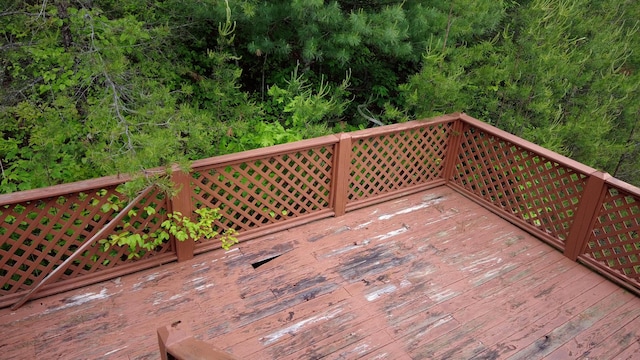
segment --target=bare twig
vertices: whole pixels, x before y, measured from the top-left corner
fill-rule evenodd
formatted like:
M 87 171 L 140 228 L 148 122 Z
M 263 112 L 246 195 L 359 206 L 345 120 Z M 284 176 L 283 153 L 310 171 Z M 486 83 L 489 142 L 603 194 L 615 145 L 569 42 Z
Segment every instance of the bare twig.
M 5 172 L 2 160 L 0 160 L 0 168 L 2 175 L 3 178 L 6 178 Z
M 37 17 L 38 18 L 42 17 L 45 18 L 46 16 L 46 12 L 47 0 L 44 0 L 42 4 L 41 9 Z
M 132 134 L 130 130 L 130 125 L 123 113 L 123 112 L 127 110 L 125 106 L 121 103 L 123 94 L 119 91 L 115 83 L 106 70 L 106 65 L 100 53 L 98 48 L 95 44 L 95 30 L 93 24 L 93 18 L 89 15 L 92 21 L 90 24 L 91 30 L 91 35 L 90 33 L 92 51 L 94 49 L 101 64 L 102 71 L 106 84 L 112 90 L 113 106 L 118 121 L 124 130 L 124 135 L 126 139 L 126 144 L 122 147 L 127 149 L 121 153 L 131 152 L 136 153 L 135 149 Z
M 7 11 L 3 12 L 0 12 L 0 17 L 17 15 L 36 16 L 40 16 L 40 14 L 38 13 L 30 13 L 23 11 Z
M 442 50 L 444 54 L 444 50 L 445 51 L 448 38 L 449 35 L 452 22 L 452 16 L 453 6 L 453 2 L 451 2 L 450 9 L 447 21 L 447 26 L 443 43 L 443 48 Z
M 384 124 L 373 116 L 370 111 L 366 108 L 367 104 L 361 104 L 357 106 L 357 110 L 361 116 L 362 116 L 369 121 L 379 126 L 383 126 Z M 366 110 L 368 114 L 364 114 L 364 110 Z

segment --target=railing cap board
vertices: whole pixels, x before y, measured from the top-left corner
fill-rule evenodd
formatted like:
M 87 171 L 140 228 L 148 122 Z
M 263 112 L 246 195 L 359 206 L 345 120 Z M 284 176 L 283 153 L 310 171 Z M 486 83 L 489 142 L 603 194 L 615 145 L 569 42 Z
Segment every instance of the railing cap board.
M 349 133 L 352 139 L 365 138 L 374 135 L 378 136 L 421 127 L 427 123 L 432 124 L 444 123 L 459 119 L 477 128 L 511 142 L 523 148 L 543 156 L 551 160 L 587 175 L 596 173 L 595 169 L 499 129 L 474 118 L 464 113 L 454 113 L 433 118 L 410 121 L 409 122 L 361 130 Z M 194 161 L 191 167 L 195 170 L 200 167 L 217 166 L 249 161 L 268 156 L 274 156 L 297 150 L 307 149 L 337 143 L 345 134 L 343 133 L 278 145 Z M 116 175 L 41 188 L 0 195 L 0 206 L 4 205 L 65 195 L 76 192 L 91 191 L 104 187 L 118 185 L 131 180 L 131 176 L 124 174 Z M 640 196 L 640 189 L 613 177 L 608 177 L 607 183 L 635 195 Z M 161 168 L 146 170 L 151 173 L 164 170 Z M 174 166 L 173 171 L 179 170 Z
M 611 186 L 623 191 L 629 194 L 638 198 L 640 198 L 640 188 L 625 182 L 621 180 L 611 176 L 609 176 L 609 177 L 605 179 L 606 183 Z
M 530 151 L 544 157 L 561 165 L 565 166 L 585 175 L 589 175 L 598 171 L 591 167 L 540 146 L 495 127 L 462 113 L 458 117 L 466 123 L 471 125 L 476 128 L 488 133 L 504 139 L 522 148 Z
M 353 139 L 367 138 L 373 136 L 380 136 L 402 131 L 405 131 L 423 127 L 427 124 L 431 125 L 445 123 L 458 120 L 460 115 L 459 113 L 455 113 L 451 114 L 445 115 L 427 119 L 414 120 L 403 123 L 394 124 L 360 130 L 349 133 Z
M 6 194 L 0 194 L 0 206 L 5 205 L 44 199 L 80 192 L 89 192 L 98 190 L 102 188 L 122 184 L 132 179 L 132 175 L 124 174 L 102 177 L 46 187 L 22 191 Z M 199 167 L 205 167 L 213 165 L 224 165 L 241 162 L 249 161 L 267 156 L 274 156 L 283 154 L 298 150 L 303 150 L 339 142 L 339 134 L 337 135 L 329 135 L 317 138 L 305 140 L 263 148 L 251 150 L 194 161 L 191 167 L 194 170 Z M 164 167 L 148 169 L 142 173 L 154 174 L 168 172 Z M 173 165 L 171 168 L 173 172 L 182 171 L 178 165 Z
M 339 135 L 327 135 L 321 137 L 299 141 L 262 148 L 250 150 L 198 160 L 192 163 L 192 169 L 197 172 L 199 168 L 215 166 L 222 166 L 246 162 L 258 159 L 263 159 L 269 156 L 275 156 L 293 152 L 294 151 L 303 151 L 309 149 L 337 143 L 339 140 Z
M 101 188 L 117 185 L 124 183 L 132 179 L 129 175 L 117 175 L 80 181 L 40 188 L 0 195 L 0 206 L 55 197 L 73 193 L 95 191 Z

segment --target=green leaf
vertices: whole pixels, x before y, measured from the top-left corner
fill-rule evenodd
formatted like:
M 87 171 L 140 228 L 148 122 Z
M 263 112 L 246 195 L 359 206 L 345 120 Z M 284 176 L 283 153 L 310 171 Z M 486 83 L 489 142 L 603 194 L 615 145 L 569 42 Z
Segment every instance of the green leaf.
M 188 239 L 189 237 L 187 233 L 183 231 L 179 231 L 175 233 L 176 238 L 180 241 L 184 241 Z

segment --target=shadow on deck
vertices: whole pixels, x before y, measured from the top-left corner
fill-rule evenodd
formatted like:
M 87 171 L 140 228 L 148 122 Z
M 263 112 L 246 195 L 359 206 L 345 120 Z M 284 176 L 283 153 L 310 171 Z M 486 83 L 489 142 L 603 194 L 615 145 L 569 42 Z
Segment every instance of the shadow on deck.
M 30 302 L 18 310 L 0 309 L 3 332 L 0 349 L 3 358 L 126 359 L 159 359 L 156 328 L 178 322 L 197 337 L 244 359 L 495 359 L 502 358 L 525 359 L 631 359 L 640 357 L 640 299 L 481 207 L 445 186 L 348 213 L 343 217 L 325 219 L 244 243 L 229 252 L 213 251 L 187 262 L 170 264 L 87 287 Z

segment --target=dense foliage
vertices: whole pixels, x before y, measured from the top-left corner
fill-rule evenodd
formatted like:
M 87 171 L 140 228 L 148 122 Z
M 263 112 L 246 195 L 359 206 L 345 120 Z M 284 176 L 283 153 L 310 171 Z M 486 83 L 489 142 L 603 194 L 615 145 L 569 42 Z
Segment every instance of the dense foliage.
M 0 12 L 0 194 L 116 173 L 130 172 L 341 131 L 445 113 L 462 111 L 633 183 L 640 184 L 640 99 L 638 65 L 640 61 L 640 3 L 630 0 L 525 0 L 521 2 L 488 0 L 374 0 L 306 1 L 210 0 L 190 1 L 178 0 L 3 0 Z
M 638 159 L 640 148 L 640 134 L 637 128 L 640 118 L 640 77 L 636 70 L 640 62 L 640 40 L 639 27 L 640 3 L 632 1 L 574 1 L 534 0 L 510 10 L 510 21 L 491 37 L 471 43 L 459 44 L 455 47 L 432 46 L 424 54 L 423 68 L 402 87 L 409 107 L 421 117 L 459 109 L 524 138 L 632 182 L 640 183 L 640 163 Z

